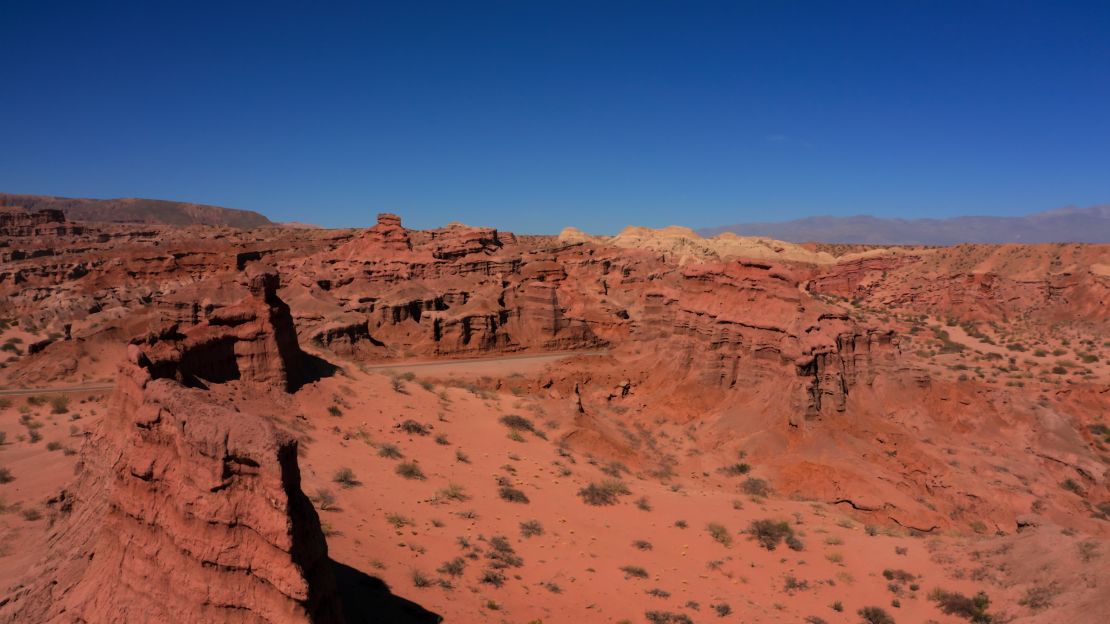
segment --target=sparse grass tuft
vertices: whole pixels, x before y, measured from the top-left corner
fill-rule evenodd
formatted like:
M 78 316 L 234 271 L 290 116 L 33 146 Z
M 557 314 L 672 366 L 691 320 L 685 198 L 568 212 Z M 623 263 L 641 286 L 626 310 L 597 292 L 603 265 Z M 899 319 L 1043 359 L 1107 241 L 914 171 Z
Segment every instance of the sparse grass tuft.
M 395 470 L 397 474 L 407 479 L 420 480 L 426 479 L 425 475 L 416 462 L 403 462 L 398 464 Z
M 726 527 L 717 523 L 709 523 L 706 528 L 712 538 L 719 543 L 727 547 L 731 546 L 732 542 L 732 537 Z
M 357 479 L 353 470 L 347 467 L 342 467 L 336 471 L 332 480 L 344 488 L 351 488 L 361 484 Z
M 400 459 L 404 457 L 404 455 L 396 445 L 388 443 L 380 444 L 378 454 L 381 457 L 391 459 Z

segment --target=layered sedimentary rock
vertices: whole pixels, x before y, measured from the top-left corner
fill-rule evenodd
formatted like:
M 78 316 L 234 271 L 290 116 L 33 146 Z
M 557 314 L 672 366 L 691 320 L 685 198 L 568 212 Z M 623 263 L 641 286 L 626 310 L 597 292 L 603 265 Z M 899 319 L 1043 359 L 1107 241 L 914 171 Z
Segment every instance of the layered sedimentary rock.
M 82 227 L 67 223 L 63 211 L 55 209 L 43 209 L 32 212 L 21 210 L 10 210 L 0 210 L 0 237 L 62 236 L 69 235 L 78 235 L 85 231 Z
M 415 231 L 404 229 L 395 215 L 381 214 L 377 224 L 331 252 L 325 252 L 297 264 L 301 279 L 287 289 L 305 339 L 344 355 L 380 358 L 467 355 L 528 349 L 585 348 L 604 344 L 584 319 L 569 313 L 563 298 L 574 296 L 561 287 L 566 273 L 553 258 L 536 254 L 531 246 L 522 245 L 515 236 L 492 229 L 455 224 L 435 230 Z
M 277 275 L 261 271 L 250 278 L 252 297 L 207 322 L 182 331 L 167 331 L 133 344 L 121 368 L 108 416 L 83 445 L 77 480 L 51 501 L 50 553 L 0 607 L 0 622 L 168 622 L 183 623 L 342 622 L 342 617 L 318 516 L 301 490 L 296 441 L 264 416 L 280 413 L 284 388 L 296 377 L 300 352 L 287 308 L 274 296 Z

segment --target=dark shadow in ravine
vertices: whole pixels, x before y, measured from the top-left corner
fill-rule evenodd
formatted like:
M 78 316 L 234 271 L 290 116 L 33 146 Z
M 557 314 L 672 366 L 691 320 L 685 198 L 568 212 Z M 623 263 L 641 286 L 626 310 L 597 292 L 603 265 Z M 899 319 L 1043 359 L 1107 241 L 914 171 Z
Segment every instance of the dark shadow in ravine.
M 346 624 L 437 624 L 443 621 L 443 617 L 424 608 L 416 603 L 392 594 L 385 582 L 344 564 L 332 560 L 331 564 L 341 601 Z

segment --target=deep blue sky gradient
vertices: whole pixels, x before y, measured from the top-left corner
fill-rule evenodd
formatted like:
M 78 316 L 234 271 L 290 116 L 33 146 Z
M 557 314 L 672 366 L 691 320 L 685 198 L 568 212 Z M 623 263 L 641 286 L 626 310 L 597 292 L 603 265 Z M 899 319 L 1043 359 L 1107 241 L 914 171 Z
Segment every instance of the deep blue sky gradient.
M 963 214 L 1020 214 L 1063 206 L 1110 202 L 1110 2 L 1096 2 L 574 2 L 394 2 L 390 3 L 206 2 L 69 3 L 9 0 L 0 3 L 3 45 L 0 55 L 0 191 L 90 197 L 143 196 L 255 209 L 273 218 L 340 226 L 369 224 L 377 211 L 396 211 L 413 227 L 431 227 L 455 220 L 524 232 L 554 232 L 566 225 L 613 233 L 627 224 L 703 226 L 824 214 L 935 217 Z

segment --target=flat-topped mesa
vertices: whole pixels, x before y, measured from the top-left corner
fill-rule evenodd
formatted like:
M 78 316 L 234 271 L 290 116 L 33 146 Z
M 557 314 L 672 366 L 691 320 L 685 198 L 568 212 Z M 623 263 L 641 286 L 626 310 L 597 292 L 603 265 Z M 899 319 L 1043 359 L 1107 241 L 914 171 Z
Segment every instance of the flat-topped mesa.
M 282 368 L 264 366 L 284 359 L 277 344 L 286 329 L 280 329 L 289 313 L 275 293 L 276 274 L 251 275 L 252 298 L 204 324 L 133 344 L 120 371 L 108 414 L 83 445 L 76 480 L 51 501 L 50 552 L 0 604 L 0 622 L 170 622 L 192 624 L 322 623 L 342 624 L 343 616 L 318 515 L 301 489 L 296 440 L 266 417 L 282 412 L 284 395 L 271 386 L 282 386 Z M 212 382 L 206 389 L 181 384 L 199 378 Z M 228 379 L 231 370 L 243 371 L 242 380 Z

